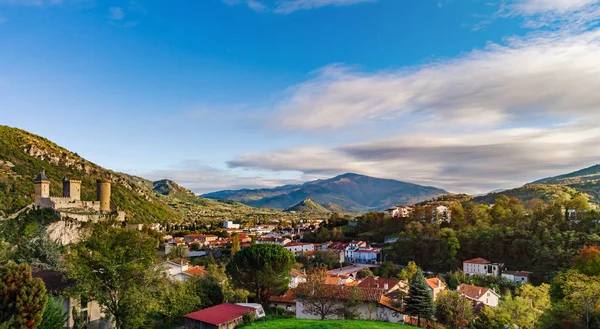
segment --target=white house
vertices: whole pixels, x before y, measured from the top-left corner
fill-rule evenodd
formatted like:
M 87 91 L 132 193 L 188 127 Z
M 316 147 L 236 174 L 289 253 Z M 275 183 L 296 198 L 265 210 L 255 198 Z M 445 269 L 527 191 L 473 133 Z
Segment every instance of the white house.
M 363 241 L 358 241 L 354 240 L 349 243 L 345 249 L 344 254 L 345 261 L 346 261 L 354 263 L 356 260 L 356 255 L 355 253 L 358 249 L 363 248 L 367 248 L 367 243 Z
M 175 281 L 185 281 L 195 276 L 204 276 L 204 267 L 200 266 L 189 266 L 189 261 L 182 259 L 178 258 L 164 262 L 165 273 L 169 278 Z
M 501 273 L 501 269 L 504 265 L 500 263 L 492 263 L 489 261 L 482 258 L 475 258 L 467 261 L 463 261 L 463 272 L 468 275 L 482 275 L 499 276 Z
M 393 217 L 397 217 L 406 218 L 410 216 L 414 209 L 413 207 L 407 206 L 397 206 L 388 209 L 385 211 Z
M 298 242 L 290 242 L 286 244 L 285 243 L 284 248 L 289 251 L 295 255 L 303 254 L 304 253 L 315 250 L 314 244 L 310 243 Z
M 364 264 L 373 264 L 377 262 L 378 257 L 380 253 L 380 249 L 376 248 L 359 248 L 358 250 L 354 251 L 354 262 Z
M 493 290 L 488 288 L 471 285 L 465 284 L 461 284 L 457 289 L 458 292 L 466 298 L 472 301 L 484 304 L 485 306 L 494 307 L 498 306 L 500 296 Z
M 442 279 L 436 278 L 431 278 L 426 280 L 427 283 L 429 287 L 429 291 L 432 296 L 434 301 L 436 300 L 439 293 L 446 289 L 446 287 L 445 283 L 440 280 Z
M 281 237 L 282 238 L 277 238 L 261 237 L 255 242 L 258 244 L 275 244 L 283 246 L 284 246 L 292 241 L 290 239 Z
M 306 274 L 296 269 L 292 269 L 290 272 L 290 282 L 289 287 L 291 288 L 295 288 L 299 285 L 297 284 L 303 283 L 307 281 L 307 277 Z
M 233 221 L 224 221 L 223 223 L 223 227 L 226 229 L 238 229 L 240 228 L 240 224 L 234 224 Z
M 451 212 L 449 208 L 443 205 L 437 204 L 439 205 L 432 205 L 431 212 L 432 223 L 436 223 L 440 224 L 444 222 L 450 223 L 451 221 Z
M 392 306 L 388 299 L 383 297 L 384 289 L 370 288 L 357 287 L 361 303 L 358 307 L 359 318 L 367 320 L 376 320 L 397 323 L 403 323 L 404 316 L 399 311 Z M 328 298 L 338 301 L 338 305 L 333 308 L 340 308 L 344 306 L 344 302 L 350 298 L 353 287 L 328 285 L 327 292 Z M 320 319 L 319 315 L 307 313 L 305 304 L 306 300 L 306 296 L 296 295 L 296 319 Z M 326 316 L 326 319 L 341 319 L 340 315 L 332 312 Z
M 503 270 L 501 276 L 512 282 L 522 284 L 528 284 L 530 279 L 529 278 L 531 272 L 519 271 L 515 271 Z

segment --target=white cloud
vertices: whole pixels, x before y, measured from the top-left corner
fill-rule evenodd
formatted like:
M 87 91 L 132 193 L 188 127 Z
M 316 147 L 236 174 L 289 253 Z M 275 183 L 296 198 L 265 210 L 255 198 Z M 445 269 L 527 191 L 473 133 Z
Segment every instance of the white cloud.
M 333 65 L 320 70 L 315 78 L 290 88 L 290 96 L 282 101 L 276 109 L 279 114 L 274 124 L 285 129 L 300 130 L 316 130 L 347 127 L 369 121 L 399 119 L 426 122 L 438 121 L 447 125 L 453 123 L 476 126 L 495 126 L 517 122 L 530 121 L 530 117 L 541 113 L 551 119 L 597 117 L 600 106 L 600 68 L 597 61 L 600 56 L 600 29 L 575 35 L 561 33 L 529 36 L 524 38 L 513 38 L 507 45 L 491 44 L 482 50 L 476 50 L 459 58 L 401 70 L 390 70 L 371 73 L 340 65 Z
M 111 7 L 109 10 L 109 19 L 112 20 L 118 21 L 119 20 L 123 20 L 125 17 L 125 13 L 122 7 Z
M 513 4 L 513 9 L 523 14 L 529 15 L 541 13 L 553 12 L 563 14 L 579 10 L 591 5 L 598 3 L 598 0 L 518 0 Z
M 268 0 L 221 0 L 226 4 L 231 6 L 244 4 L 253 10 L 261 12 L 268 11 L 280 14 L 289 14 L 293 12 L 304 10 L 314 9 L 326 6 L 344 6 L 367 2 L 375 2 L 378 0 L 282 0 L 278 1 Z

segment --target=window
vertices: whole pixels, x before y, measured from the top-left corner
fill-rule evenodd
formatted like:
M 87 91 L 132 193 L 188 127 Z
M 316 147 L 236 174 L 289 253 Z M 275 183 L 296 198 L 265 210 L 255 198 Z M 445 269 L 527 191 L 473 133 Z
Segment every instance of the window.
M 291 305 L 287 305 L 286 307 L 286 311 L 291 311 L 292 307 L 291 309 Z

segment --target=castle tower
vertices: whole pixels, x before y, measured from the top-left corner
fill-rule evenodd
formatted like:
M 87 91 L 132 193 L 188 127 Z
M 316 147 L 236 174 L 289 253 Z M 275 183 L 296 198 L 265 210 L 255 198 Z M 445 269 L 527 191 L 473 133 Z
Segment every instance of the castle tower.
M 67 176 L 66 175 L 63 179 L 63 197 L 70 198 L 74 200 L 80 201 L 81 199 L 81 181 L 77 180 L 71 180 L 67 178 Z
M 35 203 L 36 207 L 41 205 L 41 200 L 50 197 L 50 180 L 46 177 L 45 172 L 45 170 L 41 170 L 43 171 L 36 177 L 34 181 L 35 187 Z
M 97 199 L 100 203 L 100 212 L 110 212 L 111 210 L 110 204 L 111 194 L 111 184 L 109 180 L 105 179 L 98 179 L 97 182 Z

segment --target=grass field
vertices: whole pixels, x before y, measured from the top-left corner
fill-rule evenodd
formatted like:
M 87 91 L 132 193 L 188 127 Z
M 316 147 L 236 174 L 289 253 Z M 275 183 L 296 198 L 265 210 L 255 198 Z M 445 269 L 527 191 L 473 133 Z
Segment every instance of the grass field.
M 391 329 L 416 328 L 408 326 L 384 322 L 352 320 L 312 320 L 290 319 L 276 319 L 278 320 L 260 321 L 240 328 L 248 329 L 252 328 L 269 329 L 359 329 Z

